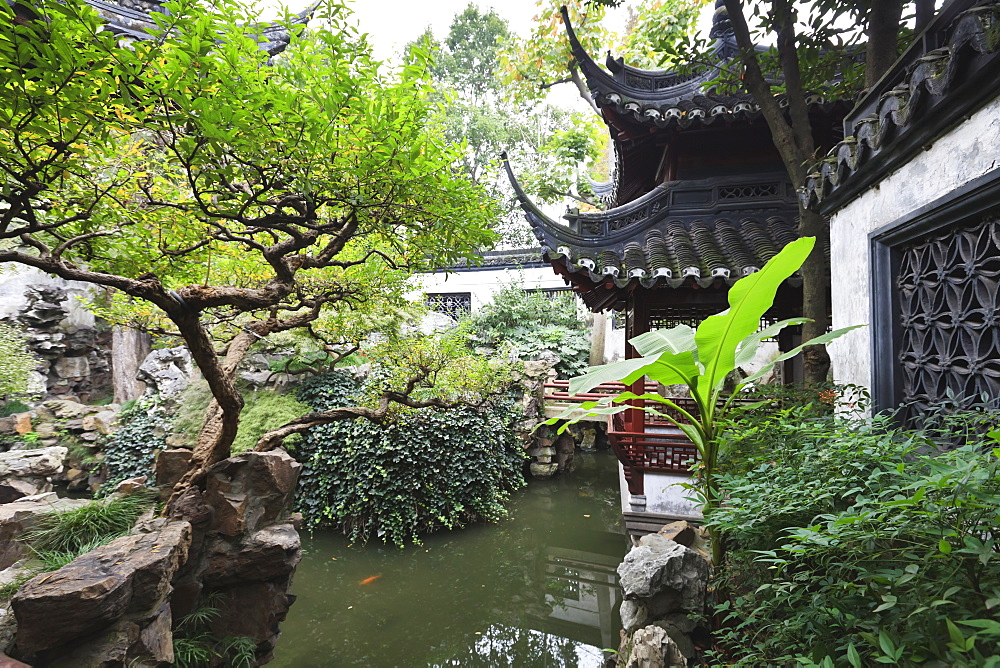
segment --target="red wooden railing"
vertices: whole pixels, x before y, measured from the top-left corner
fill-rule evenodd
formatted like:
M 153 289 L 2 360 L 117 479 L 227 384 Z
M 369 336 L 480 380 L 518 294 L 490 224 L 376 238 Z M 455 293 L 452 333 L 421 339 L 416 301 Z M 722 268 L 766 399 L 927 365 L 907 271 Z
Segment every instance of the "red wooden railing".
M 674 425 L 663 418 L 648 412 L 643 413 L 643 432 L 627 428 L 632 422 L 629 415 L 634 409 L 608 417 L 608 436 L 610 445 L 623 466 L 630 491 L 634 494 L 643 494 L 642 472 L 686 473 L 698 457 L 697 450 L 691 441 Z M 545 404 L 566 404 L 597 400 L 622 393 L 628 388 L 621 382 L 603 384 L 586 393 L 570 395 L 568 389 L 568 381 L 557 380 L 545 384 Z M 671 397 L 671 400 L 690 413 L 697 414 L 697 409 L 693 400 L 685 397 Z M 645 406 L 654 406 L 661 412 L 670 412 L 674 417 L 681 418 L 680 413 L 652 400 L 645 400 Z M 655 393 L 658 387 L 656 383 L 646 382 L 645 392 Z

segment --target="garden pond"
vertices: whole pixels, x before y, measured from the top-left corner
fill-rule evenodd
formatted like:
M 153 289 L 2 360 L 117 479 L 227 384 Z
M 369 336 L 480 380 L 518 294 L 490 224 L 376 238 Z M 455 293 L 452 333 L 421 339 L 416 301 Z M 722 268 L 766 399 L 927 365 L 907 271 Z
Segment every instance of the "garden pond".
M 603 648 L 618 648 L 620 599 L 616 570 L 629 545 L 621 518 L 616 459 L 609 451 L 577 454 L 575 471 L 547 481 L 532 481 L 512 500 L 510 518 L 498 524 L 479 524 L 463 530 L 427 536 L 422 546 L 399 549 L 374 543 L 352 547 L 345 536 L 332 532 L 303 535 L 303 556 L 291 591 L 298 597 L 283 624 L 273 667 L 350 666 L 394 667 L 453 666 L 596 668 L 604 664 Z

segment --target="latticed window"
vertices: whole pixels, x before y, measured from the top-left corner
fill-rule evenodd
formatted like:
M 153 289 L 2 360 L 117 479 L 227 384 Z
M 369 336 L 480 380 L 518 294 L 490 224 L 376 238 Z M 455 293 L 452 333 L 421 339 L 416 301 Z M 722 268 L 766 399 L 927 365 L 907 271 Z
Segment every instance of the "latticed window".
M 977 223 L 953 226 L 901 246 L 899 268 L 895 280 L 899 293 L 899 343 L 896 357 L 901 368 L 901 398 L 913 415 L 945 402 L 967 403 L 979 400 L 983 394 L 995 401 L 1000 393 L 1000 219 L 990 218 Z
M 447 315 L 458 320 L 471 314 L 471 293 L 467 292 L 462 293 L 427 293 L 425 296 L 425 305 L 429 310 Z

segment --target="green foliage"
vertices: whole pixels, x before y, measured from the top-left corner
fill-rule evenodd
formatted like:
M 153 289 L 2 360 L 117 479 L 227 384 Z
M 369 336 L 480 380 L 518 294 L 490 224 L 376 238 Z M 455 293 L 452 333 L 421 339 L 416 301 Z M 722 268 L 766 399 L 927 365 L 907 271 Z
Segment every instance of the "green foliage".
M 786 425 L 821 417 L 830 417 L 834 414 L 860 416 L 868 410 L 870 394 L 866 388 L 852 385 L 823 384 L 819 386 L 801 387 L 782 385 L 762 385 L 745 392 L 742 397 L 751 403 L 735 406 L 724 419 L 724 432 L 720 440 L 719 469 L 731 474 L 745 472 L 748 465 L 758 457 L 766 457 L 776 441 L 790 438 Z M 798 440 L 784 441 L 789 446 Z
M 707 512 L 716 506 L 719 497 L 715 479 L 727 412 L 742 390 L 764 376 L 776 364 L 797 354 L 807 345 L 825 343 L 854 328 L 848 327 L 816 337 L 777 357 L 740 383 L 728 398 L 723 400 L 724 383 L 732 371 L 752 360 L 762 341 L 775 335 L 786 326 L 806 322 L 803 318 L 789 319 L 759 330 L 761 318 L 773 304 L 777 290 L 784 280 L 800 267 L 814 246 L 814 238 L 801 238 L 788 244 L 759 271 L 737 281 L 728 292 L 729 309 L 702 321 L 696 330 L 684 324 L 667 330 L 655 330 L 629 340 L 641 357 L 617 363 L 595 367 L 585 374 L 571 380 L 569 390 L 571 394 L 586 392 L 605 382 L 621 381 L 628 385 L 645 377 L 665 385 L 686 384 L 697 408 L 690 413 L 668 398 L 656 393 L 637 394 L 626 392 L 601 402 L 584 402 L 581 406 L 595 415 L 610 415 L 630 409 L 627 405 L 613 406 L 634 399 L 654 402 L 671 409 L 670 413 L 652 408 L 645 408 L 678 427 L 693 443 L 699 454 L 698 472 L 701 484 L 698 490 Z M 550 425 L 562 421 L 559 432 L 581 418 L 573 416 L 575 408 L 545 422 Z M 713 562 L 720 565 L 724 552 L 722 537 L 713 534 Z
M 727 534 L 732 550 L 720 585 L 735 595 L 719 608 L 729 620 L 722 635 L 727 665 L 823 665 L 836 666 L 901 665 L 1000 666 L 1000 624 L 995 619 L 1000 600 L 1000 560 L 995 528 L 1000 520 L 1000 450 L 995 442 L 976 440 L 939 455 L 937 445 L 969 434 L 964 424 L 931 433 L 893 429 L 885 420 L 847 421 L 832 416 L 803 419 L 791 414 L 773 427 L 772 450 L 753 459 L 745 473 L 724 476 L 719 482 L 727 503 L 708 514 L 708 525 Z
M 232 447 L 233 454 L 250 450 L 264 433 L 308 412 L 309 407 L 295 400 L 293 394 L 262 390 L 246 394 L 244 406 L 240 413 L 240 421 L 237 435 Z M 171 430 L 186 437 L 188 446 L 193 447 L 204 422 L 205 411 L 212 398 L 209 387 L 204 380 L 198 380 L 189 384 L 179 395 Z M 284 446 L 293 447 L 300 440 L 294 435 L 284 441 Z
M 71 562 L 80 556 L 129 532 L 140 515 L 154 505 L 154 495 L 138 493 L 132 495 L 93 501 L 79 508 L 43 514 L 31 529 L 19 539 L 27 544 L 41 564 L 40 570 L 45 571 L 55 570 Z
M 0 322 L 0 396 L 25 393 L 28 389 L 31 373 L 35 369 L 37 362 L 28 350 L 21 330 L 7 323 Z
M 141 476 L 148 476 L 152 478 L 155 452 L 166 448 L 165 437 L 171 427 L 171 420 L 163 406 L 150 399 L 140 399 L 129 407 L 123 409 L 119 417 L 120 427 L 108 441 L 104 449 L 104 463 L 107 473 L 107 480 L 102 486 L 101 493 L 111 492 L 120 481 Z
M 451 403 L 479 404 L 506 391 L 510 385 L 513 362 L 506 358 L 476 354 L 468 349 L 468 323 L 463 323 L 459 327 L 432 335 L 413 334 L 384 338 L 379 342 L 366 347 L 363 352 L 372 365 L 372 371 L 359 397 L 362 403 L 369 406 L 377 406 L 385 392 L 407 394 L 409 398 L 420 401 L 441 401 Z M 401 404 L 391 402 L 390 409 L 394 411 L 404 410 Z
M 221 665 L 230 668 L 250 668 L 256 664 L 256 654 L 257 646 L 252 638 L 245 636 L 233 636 L 219 640 L 211 633 L 210 626 L 221 615 L 221 611 L 217 606 L 221 597 L 218 592 L 204 597 L 193 611 L 178 621 L 173 633 L 173 647 L 175 658 L 175 664 L 181 668 L 207 668 L 211 666 Z
M 236 454 L 252 449 L 263 434 L 309 412 L 310 407 L 296 400 L 293 394 L 264 391 L 258 391 L 245 396 L 246 402 L 240 414 L 239 430 L 231 450 Z M 297 434 L 283 440 L 283 447 L 294 447 L 301 440 Z
M 21 401 L 15 400 L 8 400 L 0 404 L 0 417 L 6 417 L 20 413 L 31 411 L 31 407 Z
M 550 294 L 525 291 L 511 284 L 495 294 L 491 301 L 470 317 L 470 340 L 473 344 L 494 349 L 508 348 L 520 359 L 534 359 L 545 350 L 554 353 L 561 359 L 555 368 L 562 377 L 577 375 L 587 368 L 589 357 L 589 345 L 585 323 L 576 316 L 577 306 L 571 292 Z
M 398 414 L 380 425 L 364 420 L 341 421 L 310 430 L 295 453 L 303 467 L 296 501 L 308 527 L 338 526 L 358 542 L 374 537 L 393 544 L 419 543 L 419 535 L 443 529 L 453 529 L 478 520 L 495 521 L 506 515 L 504 506 L 512 491 L 523 484 L 521 455 L 511 429 L 518 416 L 507 400 L 497 400 L 480 410 L 466 407 L 440 411 L 421 409 Z M 299 399 L 319 410 L 352 405 L 361 389 L 346 373 L 336 372 L 306 381 L 299 392 Z

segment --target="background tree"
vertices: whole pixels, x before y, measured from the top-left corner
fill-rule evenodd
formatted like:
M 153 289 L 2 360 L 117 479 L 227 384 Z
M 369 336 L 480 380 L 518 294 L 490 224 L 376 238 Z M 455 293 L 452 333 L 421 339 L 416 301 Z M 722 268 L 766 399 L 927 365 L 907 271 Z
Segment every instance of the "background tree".
M 0 161 L 0 239 L 15 240 L 17 247 L 0 250 L 0 262 L 19 262 L 62 277 L 110 288 L 114 299 L 154 305 L 166 326 L 184 341 L 214 395 L 188 471 L 174 495 L 203 479 L 206 468 L 229 455 L 243 401 L 233 381 L 236 367 L 253 343 L 274 333 L 309 326 L 329 307 L 363 303 L 372 291 L 370 279 L 380 266 L 422 270 L 467 257 L 494 238 L 488 227 L 495 212 L 481 189 L 451 168 L 459 156 L 435 130 L 424 63 L 414 57 L 393 74 L 382 72 L 363 41 L 345 22 L 346 8 L 335 2 L 326 5 L 315 28 L 272 67 L 245 26 L 250 19 L 230 4 L 216 3 L 209 14 L 191 1 L 175 2 L 170 15 L 155 15 L 163 28 L 156 38 L 121 48 L 95 11 L 81 1 L 36 3 L 41 20 L 23 22 L 5 5 L 0 8 Z
M 602 25 L 608 6 L 618 6 L 621 2 L 592 2 L 585 0 L 540 0 L 534 31 L 525 39 L 511 42 L 501 55 L 501 64 L 512 95 L 519 100 L 539 99 L 544 96 L 547 89 L 561 83 L 573 83 L 581 97 L 596 113 L 600 113 L 572 55 L 560 11 L 565 5 L 579 41 L 590 55 L 597 56 L 610 49 L 618 56 L 623 56 L 627 63 L 639 67 L 651 67 L 664 61 L 655 46 L 662 42 L 681 38 L 694 28 L 699 12 L 708 0 L 644 0 L 630 10 L 631 14 L 623 36 L 616 35 Z
M 903 45 L 901 40 L 911 34 L 902 27 L 903 0 L 841 3 L 824 0 L 806 5 L 788 0 L 777 0 L 751 5 L 735 0 L 725 0 L 724 4 L 740 50 L 736 66 L 725 72 L 719 84 L 748 90 L 754 96 L 794 188 L 801 188 L 817 154 L 815 116 L 811 117 L 805 96 L 811 92 L 849 101 L 864 87 L 871 86 L 891 67 Z M 829 301 L 830 271 L 824 250 L 829 242 L 828 220 L 800 206 L 799 235 L 816 237 L 820 241 L 800 271 L 803 278 L 803 314 L 811 320 L 803 325 L 803 338 L 810 339 L 822 334 L 829 326 Z M 690 63 L 703 62 L 708 44 L 704 41 L 660 39 L 657 43 L 664 57 Z M 805 382 L 818 383 L 826 380 L 830 363 L 825 347 L 812 345 L 804 354 Z M 915 3 L 923 25 L 929 19 L 928 2 Z M 765 51 L 756 51 L 755 44 L 774 43 Z M 783 93 L 788 107 L 778 101 Z M 747 9 L 753 24 L 748 23 Z
M 515 101 L 509 98 L 499 67 L 502 50 L 516 39 L 506 22 L 492 11 L 483 11 L 471 3 L 461 12 L 456 14 L 445 37 L 438 41 L 429 29 L 407 47 L 407 53 L 428 52 L 432 61 L 430 70 L 436 94 L 442 103 L 439 119 L 447 141 L 464 146 L 460 165 L 470 177 L 507 206 L 495 225 L 503 244 L 512 247 L 530 245 L 534 242 L 499 163 L 499 155 L 506 150 L 519 174 L 524 176 L 524 188 L 541 202 L 555 202 L 570 198 L 592 206 L 586 168 L 595 161 L 606 138 L 592 119 L 544 103 L 539 99 Z

